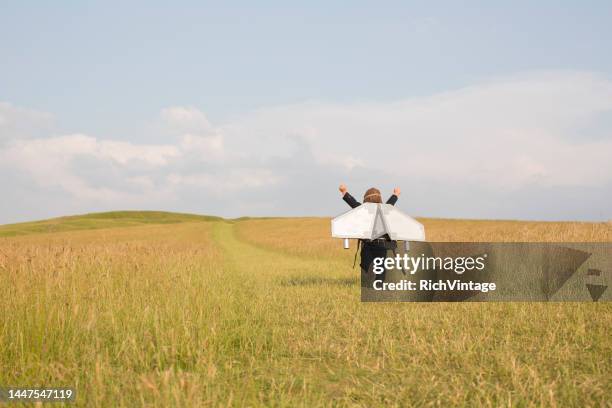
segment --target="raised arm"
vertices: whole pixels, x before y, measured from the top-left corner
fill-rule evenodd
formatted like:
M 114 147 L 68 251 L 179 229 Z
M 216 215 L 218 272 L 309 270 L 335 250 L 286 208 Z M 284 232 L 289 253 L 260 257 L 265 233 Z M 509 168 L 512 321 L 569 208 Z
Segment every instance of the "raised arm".
M 386 203 L 391 205 L 395 205 L 396 201 L 397 203 L 398 198 L 401 193 L 401 190 L 397 187 L 396 187 L 393 192 L 393 195 L 388 199 Z
M 342 195 L 343 200 L 352 208 L 355 208 L 361 205 L 354 197 L 348 193 L 347 188 L 344 184 L 341 184 L 339 188 L 340 191 Z

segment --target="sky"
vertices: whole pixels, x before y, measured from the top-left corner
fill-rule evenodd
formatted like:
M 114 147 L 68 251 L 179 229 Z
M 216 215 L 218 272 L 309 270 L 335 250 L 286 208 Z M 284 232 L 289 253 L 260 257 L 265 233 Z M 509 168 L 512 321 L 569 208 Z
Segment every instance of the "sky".
M 97 211 L 143 209 L 190 212 L 226 216 L 330 216 L 347 210 L 336 187 L 343 182 L 358 199 L 372 185 L 389 195 L 396 185 L 403 190 L 397 205 L 413 216 L 503 219 L 598 221 L 612 219 L 612 24 L 612 2 L 462 2 L 310 1 L 299 5 L 286 2 L 51 2 L 7 1 L 0 12 L 0 192 L 0 224 Z

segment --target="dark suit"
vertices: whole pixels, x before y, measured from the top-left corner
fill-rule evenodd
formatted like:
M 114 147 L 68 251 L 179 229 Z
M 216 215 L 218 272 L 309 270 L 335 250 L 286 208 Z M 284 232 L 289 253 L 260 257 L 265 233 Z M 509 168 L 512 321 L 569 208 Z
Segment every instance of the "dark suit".
M 357 201 L 354 197 L 348 193 L 348 192 L 344 194 L 343 199 L 351 208 L 355 208 L 361 205 L 361 203 Z M 395 205 L 396 201 L 397 202 L 398 198 L 394 193 L 387 201 L 386 204 Z
M 361 244 L 361 258 L 360 265 L 363 271 L 367 273 L 369 271 L 374 259 L 380 257 L 385 258 L 387 254 L 387 249 L 396 249 L 396 242 L 389 239 L 388 235 L 386 235 L 380 239 L 374 241 L 364 240 L 360 240 Z M 343 199 L 351 208 L 355 208 L 361 205 L 354 197 L 347 192 L 344 194 Z M 394 194 L 387 200 L 386 204 L 395 205 L 398 199 L 398 197 Z M 385 274 L 384 272 L 376 278 L 384 281 Z

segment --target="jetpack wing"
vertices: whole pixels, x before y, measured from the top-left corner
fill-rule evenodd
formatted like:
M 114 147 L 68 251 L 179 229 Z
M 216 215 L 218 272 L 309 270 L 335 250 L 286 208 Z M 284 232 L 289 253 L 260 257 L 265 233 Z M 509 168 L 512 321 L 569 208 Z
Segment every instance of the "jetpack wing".
M 386 226 L 386 232 L 389 236 L 391 240 L 414 241 L 425 241 L 425 231 L 424 226 L 413 218 L 405 214 L 395 207 L 387 204 L 382 204 L 379 208 Z
M 384 235 L 385 228 L 379 215 L 377 204 L 371 203 L 365 203 L 337 217 L 332 220 L 332 237 L 339 238 L 374 239 Z
M 415 241 L 425 241 L 425 233 L 423 225 L 411 217 L 403 213 L 393 206 L 388 204 L 364 203 L 358 207 L 347 212 L 333 219 L 331 223 L 332 237 L 336 238 L 373 239 L 379 238 L 388 233 L 391 240 Z

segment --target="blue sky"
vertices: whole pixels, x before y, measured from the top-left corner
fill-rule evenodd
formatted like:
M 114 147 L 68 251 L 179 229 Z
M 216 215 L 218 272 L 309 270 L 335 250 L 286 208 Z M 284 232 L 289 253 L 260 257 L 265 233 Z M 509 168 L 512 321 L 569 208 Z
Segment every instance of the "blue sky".
M 423 215 L 542 219 L 608 219 L 612 214 L 600 200 L 610 198 L 610 178 L 588 182 L 604 169 L 596 156 L 609 149 L 612 136 L 612 109 L 606 102 L 612 74 L 612 2 L 362 2 L 305 2 L 300 6 L 281 2 L 128 2 L 96 2 L 4 2 L 0 16 L 0 102 L 4 103 L 5 129 L 0 128 L 0 146 L 5 152 L 4 182 L 20 180 L 17 193 L 0 207 L 0 222 L 103 209 L 151 206 L 152 198 L 165 209 L 215 213 L 223 215 L 331 215 L 344 209 L 334 201 L 304 205 L 286 199 L 284 191 L 333 196 L 335 185 L 344 179 L 360 190 L 371 185 L 412 185 L 411 175 L 420 178 L 409 209 Z M 514 162 L 533 169 L 531 176 L 521 176 L 495 191 L 481 187 L 490 179 L 445 182 L 445 175 L 428 168 L 424 174 L 409 165 L 384 165 L 384 149 L 374 158 L 368 156 L 369 140 L 384 137 L 398 150 L 407 151 L 405 161 L 422 147 L 431 163 L 434 146 L 422 145 L 413 131 L 437 140 L 444 158 L 456 137 L 481 145 L 470 136 L 475 125 L 490 145 L 485 154 L 491 155 L 498 137 L 502 146 L 513 144 L 508 132 L 522 130 L 521 135 L 544 133 L 558 159 L 570 154 L 560 141 L 596 141 L 589 148 L 582 147 L 579 173 L 571 183 L 551 177 L 563 166 L 538 150 L 499 157 L 506 167 L 472 166 L 473 158 L 445 164 L 448 174 L 507 174 Z M 22 155 L 32 150 L 23 143 L 47 142 L 76 153 L 58 161 L 71 163 L 58 177 L 76 180 L 69 187 L 58 181 L 44 180 Z M 295 174 L 329 174 L 329 185 L 300 177 L 308 185 L 301 190 L 280 176 L 296 163 L 303 167 Z M 131 167 L 151 145 L 173 151 L 163 164 Z M 504 116 L 482 129 L 479 108 L 496 105 L 517 122 L 503 123 Z M 116 155 L 101 153 L 110 144 L 125 143 L 135 150 L 130 159 L 118 160 Z M 185 136 L 199 137 L 202 155 L 186 164 Z M 439 206 L 448 197 L 442 194 L 465 182 L 457 207 Z M 463 131 L 438 128 L 455 111 L 444 104 L 449 97 L 463 114 L 449 121 Z M 234 189 L 212 191 L 209 180 L 223 173 L 236 175 L 224 181 Z M 537 202 L 506 203 L 508 188 L 518 195 L 539 195 Z M 71 149 L 79 143 L 71 134 L 95 139 L 93 150 Z M 437 115 L 426 120 L 413 114 L 434 103 Z M 533 100 L 542 122 L 522 111 Z M 101 161 L 102 175 L 87 167 L 92 155 Z M 27 204 L 41 199 L 51 202 L 46 210 Z M 128 177 L 142 181 L 140 188 L 123 184 Z M 358 128 L 335 122 L 341 119 L 363 124 Z M 312 155 L 310 162 L 299 162 L 300 151 Z M 257 140 L 252 149 L 241 151 L 247 140 Z M 246 174 L 262 176 L 241 185 Z M 252 206 L 229 205 L 249 199 Z M 8 169 L 9 160 L 22 165 Z M 384 118 L 395 124 L 386 129 Z M 555 126 L 570 117 L 562 129 Z M 334 132 L 354 132 L 352 137 Z

